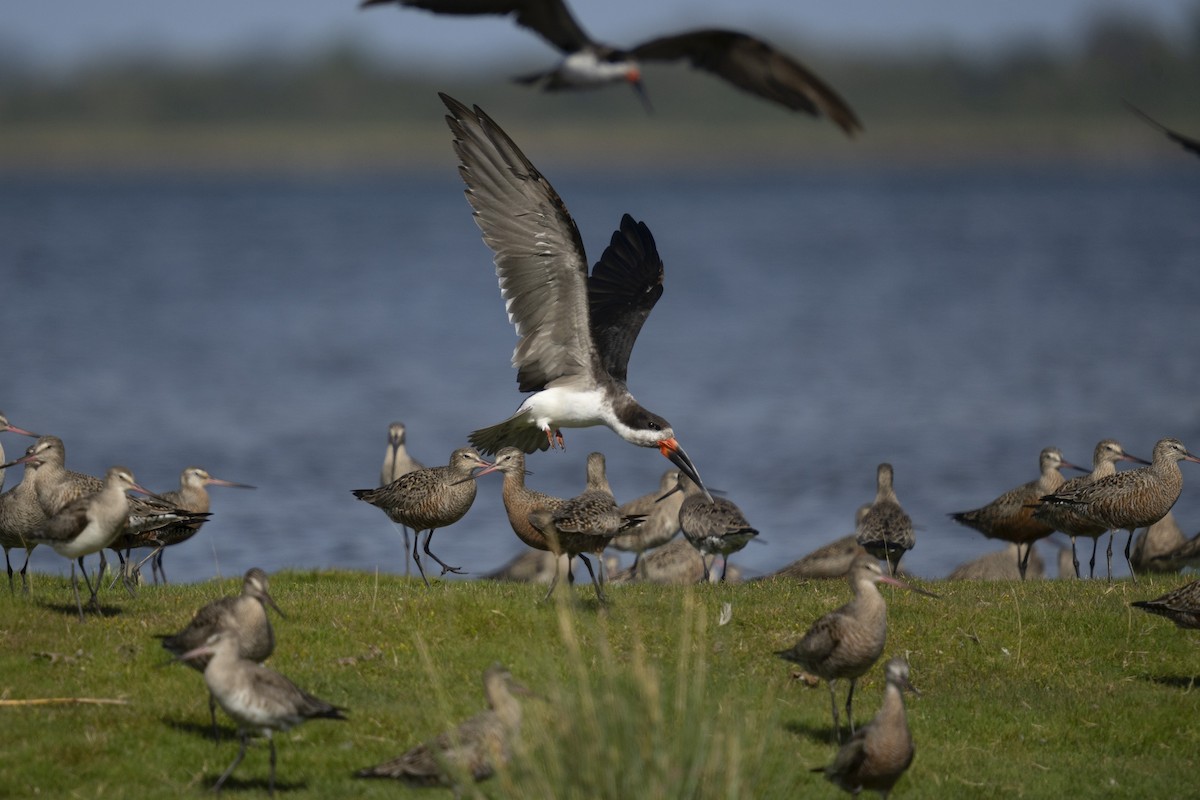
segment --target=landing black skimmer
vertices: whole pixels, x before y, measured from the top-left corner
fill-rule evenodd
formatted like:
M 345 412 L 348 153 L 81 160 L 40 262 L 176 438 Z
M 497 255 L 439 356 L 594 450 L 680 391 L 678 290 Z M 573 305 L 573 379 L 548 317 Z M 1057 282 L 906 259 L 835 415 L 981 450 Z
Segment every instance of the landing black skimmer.
M 663 291 L 663 265 L 648 227 L 626 214 L 591 275 L 579 231 L 560 196 L 501 128 L 477 106 L 472 110 L 447 95 L 439 94 L 452 115 L 445 117 L 453 133 L 467 196 L 486 244 L 492 249 L 502 295 L 519 340 L 512 358 L 522 392 L 533 392 L 507 421 L 471 433 L 470 442 L 483 453 L 492 454 L 509 445 L 528 453 L 562 444 L 561 428 L 605 425 L 631 444 L 656 448 L 708 494 L 691 460 L 678 443 L 668 421 L 640 406 L 626 387 L 628 358 L 640 329 Z
M 1180 145 L 1186 150 L 1196 155 L 1200 155 L 1200 140 L 1186 136 L 1171 129 L 1162 124 L 1132 104 L 1125 102 L 1126 107 L 1144 120 L 1150 125 L 1160 131 L 1173 141 Z
M 536 85 L 547 91 L 589 88 L 627 81 L 649 106 L 642 86 L 640 61 L 689 61 L 693 67 L 712 73 L 742 90 L 796 111 L 829 118 L 851 137 L 863 127 L 847 103 L 828 85 L 800 63 L 756 37 L 726 29 L 701 29 L 653 39 L 624 50 L 594 41 L 583 30 L 562 0 L 361 0 L 360 7 L 391 4 L 414 7 L 445 15 L 514 14 L 516 23 L 535 32 L 566 56 L 555 69 L 516 78 L 519 82 Z

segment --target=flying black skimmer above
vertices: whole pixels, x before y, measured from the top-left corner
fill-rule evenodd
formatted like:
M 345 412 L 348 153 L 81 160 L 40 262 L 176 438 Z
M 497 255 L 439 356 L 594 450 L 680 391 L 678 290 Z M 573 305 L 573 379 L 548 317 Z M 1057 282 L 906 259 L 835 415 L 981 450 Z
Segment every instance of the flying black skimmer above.
M 648 61 L 685 61 L 734 85 L 739 89 L 792 110 L 829 118 L 850 137 L 863 128 L 856 115 L 838 93 L 805 66 L 755 36 L 724 29 L 700 29 L 649 40 L 626 50 L 593 41 L 575 19 L 563 0 L 361 0 L 360 7 L 390 4 L 420 8 L 438 14 L 465 15 L 515 15 L 515 23 L 533 31 L 566 56 L 555 69 L 516 78 L 519 82 L 539 86 L 545 91 L 582 89 L 623 82 L 632 85 L 649 109 L 642 82 L 640 63 Z
M 445 94 L 439 95 L 451 113 L 446 119 L 452 131 L 468 198 L 486 244 L 492 249 L 501 292 L 519 339 L 512 358 L 521 392 L 533 392 L 507 421 L 471 433 L 470 441 L 480 452 L 492 454 L 509 445 L 528 453 L 563 444 L 560 428 L 605 425 L 631 444 L 656 448 L 707 493 L 694 465 L 676 439 L 669 422 L 639 405 L 626 386 L 628 359 L 640 329 L 662 293 L 663 265 L 648 227 L 626 214 L 589 278 L 587 259 L 579 232 L 561 197 L 501 128 L 477 106 L 473 110 Z
M 1184 135 L 1167 127 L 1153 118 L 1137 107 L 1126 101 L 1125 106 L 1131 111 L 1139 116 L 1150 125 L 1157 129 L 1186 150 L 1200 157 L 1200 139 L 1192 138 Z

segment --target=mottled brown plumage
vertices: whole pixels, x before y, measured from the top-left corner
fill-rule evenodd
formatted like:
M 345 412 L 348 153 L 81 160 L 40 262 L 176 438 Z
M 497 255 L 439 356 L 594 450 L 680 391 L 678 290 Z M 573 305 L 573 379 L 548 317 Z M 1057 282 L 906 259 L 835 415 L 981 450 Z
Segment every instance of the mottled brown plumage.
M 497 452 L 492 466 L 480 474 L 493 471 L 500 472 L 503 476 L 502 499 L 510 525 L 517 536 L 522 542 L 534 549 L 555 552 L 544 534 L 532 525 L 529 520 L 530 513 L 542 509 L 555 510 L 564 503 L 565 499 L 552 496 L 529 488 L 525 483 L 525 453 L 517 447 L 504 447 Z
M 1200 581 L 1193 581 L 1154 600 L 1132 602 L 1131 606 L 1168 618 L 1181 628 L 1200 629 Z
M 26 463 L 21 481 L 17 485 L 0 495 L 0 545 L 4 549 L 10 587 L 10 592 L 14 591 L 12 566 L 9 560 L 9 550 L 20 547 L 26 551 L 25 561 L 20 571 L 24 593 L 28 593 L 28 586 L 26 577 L 30 554 L 37 545 L 30 539 L 31 535 L 45 524 L 46 518 L 37 499 L 34 471 L 38 468 L 35 463 Z
M 892 575 L 897 573 L 899 563 L 904 554 L 916 544 L 911 519 L 901 506 L 893 488 L 894 474 L 892 464 L 882 463 L 877 466 L 877 494 L 869 509 L 856 526 L 856 542 L 878 559 L 886 562 Z
M 916 751 L 907 721 L 903 697 L 903 690 L 916 691 L 909 681 L 909 667 L 904 658 L 897 657 L 890 660 L 885 667 L 886 685 L 883 703 L 875 718 L 851 737 L 839 750 L 833 762 L 826 767 L 814 769 L 840 788 L 856 796 L 863 790 L 876 791 L 886 799 L 896 783 L 912 762 Z
M 1156 442 L 1150 466 L 1121 472 L 1093 481 L 1069 491 L 1048 492 L 1041 500 L 1052 505 L 1064 505 L 1110 530 L 1108 553 L 1110 565 L 1113 533 L 1118 528 L 1129 532 L 1125 550 L 1126 562 L 1130 563 L 1130 549 L 1133 532 L 1137 527 L 1147 527 L 1163 518 L 1170 510 L 1181 494 L 1183 477 L 1178 462 L 1184 460 L 1200 463 L 1200 459 L 1190 453 L 1178 439 L 1167 437 Z
M 850 602 L 819 618 L 795 645 L 776 654 L 829 683 L 834 729 L 837 740 L 841 739 L 835 684 L 839 679 L 848 679 L 850 683 L 845 709 L 853 734 L 852 700 L 856 681 L 876 663 L 885 645 L 887 631 L 886 604 L 876 585 L 880 582 L 920 591 L 897 579 L 883 573 L 876 558 L 868 554 L 856 558 L 849 573 L 849 582 L 855 594 Z
M 1056 491 L 1065 482 L 1060 467 L 1075 467 L 1062 458 L 1061 450 L 1053 446 L 1042 449 L 1039 458 L 1039 478 L 1008 491 L 983 507 L 969 511 L 950 513 L 951 518 L 960 524 L 973 528 L 988 537 L 1018 544 L 1019 555 L 1021 544 L 1025 546 L 1024 556 L 1018 556 L 1019 572 L 1023 577 L 1033 542 L 1050 535 L 1055 530 L 1049 525 L 1032 517 L 1039 498 Z
M 570 559 L 578 556 L 588 570 L 600 601 L 606 602 L 603 586 L 604 567 L 601 560 L 599 579 L 586 554 L 599 555 L 615 535 L 634 521 L 622 515 L 618 509 L 606 476 L 604 455 L 594 451 L 587 458 L 587 487 L 583 493 L 565 501 L 553 509 L 543 508 L 533 510 L 528 514 L 529 523 L 543 535 L 553 552 L 567 553 L 569 565 Z M 554 590 L 558 577 L 557 569 L 546 595 L 547 599 Z
M 521 706 L 514 693 L 529 694 L 529 690 L 515 681 L 507 669 L 499 664 L 493 664 L 484 672 L 483 683 L 489 708 L 463 722 L 454 730 L 413 748 L 395 759 L 357 772 L 356 777 L 397 779 L 414 786 L 451 786 L 459 796 L 460 783 L 464 778 L 480 781 L 492 776 L 496 769 L 510 762 L 515 738 L 519 736 L 522 714 Z
M 450 525 L 462 518 L 471 507 L 476 495 L 475 469 L 482 467 L 487 471 L 492 465 L 482 459 L 473 448 L 459 448 L 452 453 L 447 466 L 422 469 L 405 474 L 386 486 L 370 489 L 353 490 L 354 496 L 383 510 L 392 521 L 409 527 L 418 532 L 413 543 L 412 554 L 424 583 L 429 586 L 417 550 L 420 531 L 428 530 L 423 551 L 442 566 L 442 575 L 447 572 L 462 573 L 461 568 L 449 566 L 429 550 L 433 530 Z
M 729 565 L 728 556 L 743 549 L 751 539 L 758 535 L 758 530 L 752 527 L 739 507 L 727 498 L 717 497 L 710 500 L 702 489 L 685 476 L 681 476 L 678 485 L 685 496 L 679 510 L 679 522 L 685 538 L 704 558 L 704 579 L 708 581 L 710 572 L 710 556 L 713 562 L 718 554 L 724 558 L 721 580 L 726 580 Z
M 128 532 L 119 537 L 113 546 L 113 550 L 129 552 L 133 549 L 153 547 L 155 551 L 143 561 L 150 560 L 156 584 L 160 575 L 163 583 L 167 582 L 162 562 L 164 548 L 186 542 L 199 531 L 205 520 L 200 519 L 194 522 L 175 524 L 143 532 Z M 207 486 L 217 486 L 252 489 L 256 487 L 213 477 L 201 467 L 189 466 L 181 472 L 179 489 L 165 492 L 159 496 L 163 502 L 177 509 L 198 514 L 207 515 L 211 507 L 211 499 L 207 490 Z
M 857 541 L 856 534 L 852 533 L 824 545 L 770 574 L 762 579 L 786 578 L 799 580 L 845 578 L 856 557 L 867 552 Z M 855 524 L 856 528 L 871 507 L 870 502 L 859 507 L 855 515 Z
M 241 594 L 222 597 L 201 607 L 186 626 L 175 634 L 162 636 L 162 647 L 177 657 L 202 646 L 215 634 L 222 631 L 230 631 L 236 639 L 238 657 L 258 663 L 264 662 L 273 652 L 275 641 L 266 606 L 268 605 L 282 615 L 269 593 L 269 580 L 265 572 L 258 568 L 251 568 L 245 574 Z M 214 739 L 217 739 L 216 699 L 210 691 L 209 702 Z M 208 657 L 198 656 L 186 662 L 202 673 L 208 664 Z
M 1090 577 L 1094 577 L 1095 554 L 1098 540 L 1107 529 L 1090 518 L 1079 513 L 1069 506 L 1047 504 L 1039 502 L 1034 511 L 1034 518 L 1049 525 L 1056 530 L 1066 533 L 1071 539 L 1072 561 L 1077 578 L 1080 574 L 1076 548 L 1076 539 L 1080 536 L 1094 539 L 1090 565 Z M 1093 468 L 1090 474 L 1073 478 L 1064 482 L 1057 492 L 1071 492 L 1089 483 L 1116 473 L 1115 463 L 1123 460 L 1146 464 L 1150 462 L 1127 454 L 1116 440 L 1104 439 L 1097 444 L 1093 456 Z

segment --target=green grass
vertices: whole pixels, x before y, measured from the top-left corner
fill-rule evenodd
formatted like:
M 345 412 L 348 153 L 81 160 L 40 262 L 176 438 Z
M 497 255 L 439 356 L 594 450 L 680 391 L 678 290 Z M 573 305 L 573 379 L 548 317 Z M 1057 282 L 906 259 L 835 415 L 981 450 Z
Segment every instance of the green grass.
M 438 583 L 428 591 L 418 581 L 350 572 L 285 572 L 272 576 L 272 593 L 288 617 L 276 621 L 277 649 L 269 664 L 314 694 L 349 709 L 349 722 L 313 721 L 277 738 L 281 797 L 429 797 L 429 791 L 351 777 L 354 770 L 392 757 L 484 707 L 479 676 L 491 661 L 500 661 L 543 698 L 527 700 L 521 750 L 510 769 L 477 788 L 487 797 L 838 797 L 840 792 L 808 769 L 831 760 L 828 690 L 804 686 L 772 651 L 790 645 L 816 617 L 847 599 L 844 582 L 780 582 L 708 587 L 611 586 L 609 611 L 598 611 L 590 587 L 579 587 L 577 603 L 538 605 L 539 587 L 485 582 Z M 938 584 L 939 600 L 885 588 L 890 604 L 888 655 L 907 654 L 921 696 L 907 700 L 918 756 L 897 787 L 896 797 L 1172 797 L 1191 792 L 1200 758 L 1200 694 L 1191 687 L 1200 665 L 1196 636 L 1127 606 L 1130 600 L 1157 596 L 1183 581 L 1172 577 L 1108 584 L 1102 581 Z M 67 582 L 38 575 L 32 599 L 0 593 L 0 700 L 76 697 L 123 699 L 127 705 L 12 705 L 0 707 L 5 755 L 0 761 L 0 796 L 159 797 L 204 792 L 237 753 L 231 722 L 221 716 L 225 738 L 216 746 L 208 737 L 207 698 L 199 673 L 169 664 L 153 633 L 175 631 L 204 601 L 239 590 L 240 580 L 142 589 L 134 600 L 115 590 L 102 593 L 108 615 L 78 623 Z M 268 772 L 266 747 L 254 746 L 226 786 L 227 796 L 263 796 Z M 879 706 L 883 659 L 856 692 L 856 719 L 864 724 Z M 717 623 L 724 602 L 732 603 L 732 621 Z

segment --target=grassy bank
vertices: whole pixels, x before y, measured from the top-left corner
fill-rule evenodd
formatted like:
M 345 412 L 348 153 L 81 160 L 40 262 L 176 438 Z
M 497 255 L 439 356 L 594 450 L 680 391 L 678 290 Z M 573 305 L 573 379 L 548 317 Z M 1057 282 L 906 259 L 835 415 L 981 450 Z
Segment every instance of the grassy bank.
M 349 722 L 314 721 L 277 738 L 282 797 L 428 797 L 398 784 L 354 780 L 354 770 L 389 758 L 484 707 L 479 675 L 491 661 L 501 661 L 546 699 L 527 701 L 522 753 L 509 771 L 479 788 L 488 797 L 837 797 L 840 792 L 809 771 L 833 756 L 828 691 L 803 685 L 771 651 L 790 645 L 817 616 L 843 602 L 849 591 L 843 582 L 782 582 L 709 587 L 612 586 L 610 610 L 600 613 L 584 586 L 578 603 L 537 605 L 538 587 L 484 582 L 436 583 L 432 589 L 400 578 L 339 571 L 272 575 L 272 593 L 288 618 L 276 621 L 277 649 L 269 664 L 314 694 L 349 709 Z M 1170 797 L 1191 792 L 1200 756 L 1200 694 L 1190 685 L 1199 672 L 1196 636 L 1127 606 L 1129 601 L 1155 596 L 1183 582 L 1171 577 L 1128 583 L 1042 581 L 1023 584 L 938 584 L 939 600 L 887 589 L 891 612 L 887 655 L 907 654 L 921 696 L 909 699 L 909 716 L 917 746 L 916 761 L 898 786 L 897 797 Z M 67 582 L 38 575 L 32 599 L 0 593 L 0 699 L 83 698 L 121 700 L 118 704 L 0 705 L 6 754 L 0 762 L 0 791 L 16 796 L 157 797 L 205 791 L 237 753 L 228 718 L 220 745 L 208 739 L 207 699 L 200 674 L 168 661 L 153 634 L 180 628 L 199 604 L 240 587 L 240 580 L 142 589 L 135 599 L 106 590 L 107 616 L 78 623 Z M 268 772 L 266 748 L 254 746 L 225 788 L 233 796 L 263 796 Z M 881 666 L 859 685 L 855 716 L 861 724 L 876 712 L 883 686 Z M 722 603 L 732 604 L 732 621 L 718 624 Z

